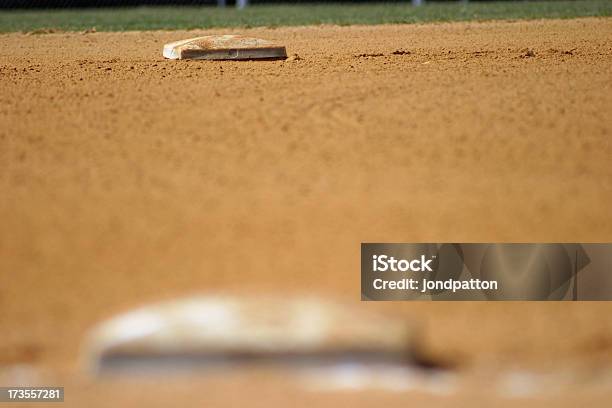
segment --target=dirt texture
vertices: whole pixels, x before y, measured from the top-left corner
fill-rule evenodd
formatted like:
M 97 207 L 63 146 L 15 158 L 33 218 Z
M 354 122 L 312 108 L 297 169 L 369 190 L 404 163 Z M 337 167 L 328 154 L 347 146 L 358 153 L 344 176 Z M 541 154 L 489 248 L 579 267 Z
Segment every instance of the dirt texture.
M 338 27 L 316 27 L 174 32 L 0 34 L 0 383 L 37 383 L 65 385 L 68 406 L 205 406 L 258 404 L 264 406 L 387 406 L 411 403 L 432 406 L 607 406 L 612 392 L 612 305 L 607 302 L 564 303 L 482 302 L 359 303 L 360 242 L 612 242 L 612 18 L 575 20 Z M 79 351 L 87 331 L 102 319 L 143 303 L 210 291 L 257 293 L 308 293 L 355 303 L 354 307 L 396 314 L 420 327 L 424 354 L 462 374 L 466 386 L 447 394 L 419 390 L 403 393 L 367 392 L 315 393 L 284 386 L 285 376 L 160 382 L 96 381 L 83 374 Z M 162 44 L 199 35 L 235 33 L 282 42 L 291 57 L 286 61 L 171 61 L 162 59 Z M 516 369 L 568 374 L 548 393 L 495 393 L 491 378 Z

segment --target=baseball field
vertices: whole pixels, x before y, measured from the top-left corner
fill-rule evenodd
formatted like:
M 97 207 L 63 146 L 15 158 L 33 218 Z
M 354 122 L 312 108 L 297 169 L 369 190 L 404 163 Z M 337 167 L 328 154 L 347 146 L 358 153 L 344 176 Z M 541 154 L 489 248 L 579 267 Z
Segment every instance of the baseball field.
M 612 236 L 612 18 L 593 17 L 403 24 L 262 26 L 162 31 L 120 31 L 55 29 L 38 25 L 0 34 L 0 384 L 62 385 L 68 406 L 340 406 L 516 406 L 533 407 L 608 406 L 612 391 L 612 308 L 609 302 L 359 302 L 360 242 L 611 242 Z M 295 385 L 289 376 L 269 372 L 175 379 L 92 378 L 83 371 L 81 348 L 87 331 L 100 320 L 143 303 L 208 292 L 308 294 L 345 301 L 360 309 L 387 312 L 416 325 L 424 355 L 443 372 L 435 377 L 417 375 L 413 389 L 396 392 L 372 389 L 314 391 Z M 161 53 L 164 43 L 200 35 L 235 33 L 278 41 L 286 46 L 289 58 L 281 61 L 165 61 Z

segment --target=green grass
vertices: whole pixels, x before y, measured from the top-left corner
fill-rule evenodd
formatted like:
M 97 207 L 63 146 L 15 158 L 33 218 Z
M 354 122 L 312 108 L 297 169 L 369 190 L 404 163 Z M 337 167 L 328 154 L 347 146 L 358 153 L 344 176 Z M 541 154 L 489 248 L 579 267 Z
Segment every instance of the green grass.
M 332 4 L 268 5 L 254 6 L 241 11 L 233 8 L 220 9 L 213 7 L 151 7 L 65 10 L 0 10 L 0 32 L 23 31 L 43 31 L 47 29 L 78 31 L 94 27 L 99 31 L 109 31 L 175 29 L 186 29 L 220 27 L 282 26 L 323 24 L 349 25 L 354 24 L 386 24 L 477 20 L 512 19 L 567 18 L 593 16 L 612 16 L 612 0 L 582 0 L 578 1 L 547 1 L 511 2 L 430 4 L 415 8 L 406 3 L 372 4 Z

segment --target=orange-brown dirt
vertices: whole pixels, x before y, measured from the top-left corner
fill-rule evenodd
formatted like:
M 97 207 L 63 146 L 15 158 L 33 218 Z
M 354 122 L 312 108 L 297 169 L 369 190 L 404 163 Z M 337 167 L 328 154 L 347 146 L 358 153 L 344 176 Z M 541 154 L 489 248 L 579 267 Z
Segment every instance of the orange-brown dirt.
M 359 242 L 505 241 L 612 242 L 612 18 L 559 21 L 506 22 L 350 27 L 309 27 L 241 30 L 245 34 L 283 42 L 292 56 L 289 61 L 243 62 L 168 61 L 160 57 L 163 43 L 204 34 L 239 32 L 235 30 L 172 32 L 12 34 L 0 35 L 0 379 L 5 382 L 43 383 L 66 386 L 66 401 L 75 406 L 129 405 L 218 404 L 362 406 L 415 403 L 436 406 L 455 405 L 607 406 L 612 386 L 612 308 L 610 303 L 409 303 L 359 303 Z M 380 309 L 421 325 L 424 351 L 436 361 L 452 363 L 475 384 L 475 389 L 442 396 L 426 392 L 318 394 L 287 388 L 282 381 L 170 382 L 157 393 L 149 384 L 94 380 L 82 374 L 78 353 L 85 334 L 97 321 L 137 305 L 179 295 L 227 291 L 313 293 L 354 302 L 357 308 Z M 551 394 L 512 400 L 489 391 L 490 374 L 515 369 L 569 372 L 571 380 Z

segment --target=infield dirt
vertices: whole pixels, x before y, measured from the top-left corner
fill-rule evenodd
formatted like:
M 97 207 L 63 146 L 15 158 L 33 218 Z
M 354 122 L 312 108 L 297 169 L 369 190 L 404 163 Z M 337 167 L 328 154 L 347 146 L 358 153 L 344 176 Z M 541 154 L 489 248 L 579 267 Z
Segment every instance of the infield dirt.
M 515 368 L 583 373 L 548 400 L 526 399 L 534 405 L 606 405 L 612 388 L 612 324 L 610 303 L 359 303 L 359 250 L 361 242 L 606 242 L 612 240 L 612 19 L 338 27 L 319 27 L 171 32 L 0 34 L 0 378 L 60 378 L 73 402 L 88 406 L 88 393 L 107 394 L 105 387 L 79 379 L 78 351 L 87 330 L 101 319 L 142 303 L 208 291 L 311 293 L 355 302 L 357 308 L 385 310 L 421 324 L 424 348 L 431 359 L 480 376 Z M 171 61 L 161 58 L 163 43 L 201 35 L 238 33 L 285 43 L 290 60 L 265 62 Z M 419 393 L 412 395 L 346 397 L 301 395 L 299 403 L 330 405 L 351 400 L 352 406 L 413 401 L 443 405 L 457 400 Z M 296 394 L 246 382 L 243 395 L 265 395 L 267 405 L 296 404 Z M 164 406 L 180 392 L 186 404 L 198 389 L 182 384 L 147 403 Z M 125 407 L 144 395 L 120 387 L 114 395 Z M 215 402 L 228 402 L 221 386 L 207 395 Z M 492 403 L 473 394 L 459 395 L 468 403 Z

